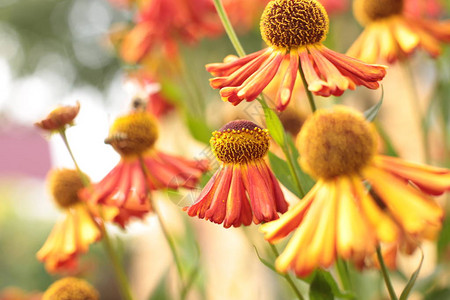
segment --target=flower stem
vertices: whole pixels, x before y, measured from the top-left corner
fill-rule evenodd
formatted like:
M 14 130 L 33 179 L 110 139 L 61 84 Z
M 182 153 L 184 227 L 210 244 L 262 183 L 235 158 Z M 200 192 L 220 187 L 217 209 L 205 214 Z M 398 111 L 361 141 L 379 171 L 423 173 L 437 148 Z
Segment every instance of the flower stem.
M 296 295 L 299 300 L 304 300 L 304 298 L 298 289 L 293 280 L 289 274 L 290 273 L 281 274 L 283 273 L 277 273 L 284 277 Z M 270 247 L 273 252 L 277 258 L 279 255 L 279 253 L 275 245 L 274 245 L 269 242 Z
M 353 289 L 351 282 L 347 264 L 346 263 L 345 261 L 339 258 L 338 258 L 336 262 L 336 266 L 339 276 L 340 280 L 345 291 L 352 291 Z
M 286 158 L 290 171 L 294 178 L 294 180 L 296 184 L 300 194 L 300 198 L 303 198 L 305 195 L 305 193 L 300 182 L 300 180 L 294 166 L 294 159 L 288 146 L 286 140 L 284 144 L 282 147 L 282 149 L 286 157 Z
M 242 46 L 226 13 L 221 0 L 213 0 L 215 7 L 220 18 L 224 28 L 231 42 L 237 53 L 240 57 L 245 56 L 245 52 Z
M 317 110 L 316 106 L 312 92 L 308 89 L 308 85 L 306 81 L 305 75 L 302 69 L 301 65 L 301 61 L 299 61 L 299 70 L 300 76 L 302 80 L 303 86 L 307 97 L 312 111 L 313 113 Z
M 390 296 L 391 300 L 398 300 L 398 299 L 393 288 L 388 272 L 387 268 L 384 262 L 383 256 L 382 255 L 380 246 L 378 245 L 376 248 L 377 257 L 379 261 L 381 268 L 382 274 L 387 288 Z
M 184 282 L 182 268 L 182 264 L 177 252 L 176 249 L 175 243 L 170 234 L 156 205 L 155 201 L 153 201 L 152 197 L 149 197 L 150 204 L 153 210 L 153 211 L 157 218 L 159 223 L 163 234 L 168 244 L 172 254 L 176 267 L 180 281 L 181 285 L 180 299 L 185 299 L 188 293 L 190 285 L 185 285 Z M 139 159 L 141 166 L 146 178 L 148 178 L 148 174 L 149 172 L 141 156 Z
M 125 300 L 133 300 L 130 289 L 128 281 L 123 268 L 121 264 L 118 256 L 113 247 L 105 226 L 102 215 L 101 217 L 101 221 L 95 223 L 99 224 L 99 228 L 102 234 L 102 239 L 104 248 L 109 257 L 113 267 L 122 295 Z M 65 128 L 59 129 L 59 133 L 70 155 L 79 174 L 83 184 L 87 188 L 91 188 L 90 182 L 86 175 L 82 172 L 74 156 L 70 146 L 65 132 Z M 91 215 L 91 213 L 86 205 L 86 208 Z

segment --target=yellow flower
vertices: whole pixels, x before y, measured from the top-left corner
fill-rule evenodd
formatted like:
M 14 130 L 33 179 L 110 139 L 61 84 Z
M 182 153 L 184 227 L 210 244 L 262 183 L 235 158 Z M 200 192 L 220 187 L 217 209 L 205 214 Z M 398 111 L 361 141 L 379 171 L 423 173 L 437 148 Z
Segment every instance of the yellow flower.
M 96 289 L 84 280 L 73 277 L 66 277 L 55 282 L 46 290 L 43 296 L 42 300 L 99 300 L 99 294 Z
M 261 18 L 260 26 L 262 38 L 269 47 L 238 59 L 230 57 L 225 58 L 224 63 L 207 64 L 206 69 L 216 77 L 211 79 L 210 83 L 213 88 L 220 88 L 220 94 L 224 100 L 236 105 L 244 100 L 249 101 L 254 101 L 276 75 L 281 76 L 282 80 L 276 98 L 276 106 L 279 111 L 284 110 L 292 97 L 292 92 L 299 73 L 299 68 L 303 69 L 308 89 L 315 94 L 327 97 L 331 95 L 340 96 L 346 89 L 354 89 L 358 85 L 363 85 L 374 90 L 379 87 L 379 81 L 385 76 L 386 72 L 384 66 L 366 64 L 358 60 L 333 51 L 325 47 L 322 43 L 325 39 L 329 28 L 329 21 L 327 13 L 321 4 L 315 0 L 272 0 L 267 5 Z M 280 67 L 284 61 L 289 65 L 286 69 Z
M 361 34 L 348 51 L 347 54 L 367 62 L 372 63 L 379 61 L 384 61 L 392 63 L 399 59 L 405 59 L 418 48 L 422 48 L 435 58 L 441 53 L 440 42 L 450 42 L 450 21 L 440 21 L 424 18 L 417 14 L 414 15 L 405 10 L 407 0 L 354 0 L 354 13 L 357 19 L 365 28 Z
M 54 227 L 46 241 L 42 247 L 37 253 L 37 257 L 40 261 L 45 262 L 45 266 L 48 271 L 52 273 L 67 270 L 71 270 L 76 269 L 79 255 L 88 251 L 89 245 L 93 243 L 101 238 L 101 232 L 98 225 L 91 215 L 88 209 L 78 196 L 79 191 L 83 189 L 83 184 L 79 174 L 76 170 L 64 169 L 55 169 L 50 172 L 48 177 L 50 193 L 57 204 L 65 213 L 64 219 L 58 222 Z
M 228 228 L 232 226 L 250 225 L 252 221 L 256 224 L 273 220 L 278 218 L 278 212 L 285 212 L 288 206 L 276 178 L 264 160 L 269 148 L 269 138 L 267 129 L 263 129 L 252 122 L 244 120 L 237 120 L 228 123 L 219 130 L 214 132 L 210 142 L 214 153 L 221 165 L 202 191 L 196 202 L 189 207 L 184 208 L 190 216 L 197 216 L 218 224 L 223 223 L 224 227 Z
M 370 123 L 365 120 L 362 114 L 345 107 L 336 107 L 333 111 L 319 110 L 306 121 L 299 134 L 297 144 L 300 154 L 300 163 L 304 170 L 317 179 L 316 184 L 303 199 L 277 220 L 263 225 L 261 229 L 265 234 L 265 238 L 274 244 L 295 230 L 294 234 L 285 249 L 276 262 L 276 268 L 280 271 L 294 270 L 298 276 L 305 276 L 318 267 L 328 268 L 338 256 L 346 259 L 350 259 L 361 265 L 367 257 L 371 256 L 379 243 L 397 243 L 404 239 L 404 234 L 417 241 L 432 237 L 429 233 L 440 229 L 444 211 L 429 196 L 450 190 L 450 170 L 411 163 L 400 159 L 376 154 L 377 142 L 376 132 Z

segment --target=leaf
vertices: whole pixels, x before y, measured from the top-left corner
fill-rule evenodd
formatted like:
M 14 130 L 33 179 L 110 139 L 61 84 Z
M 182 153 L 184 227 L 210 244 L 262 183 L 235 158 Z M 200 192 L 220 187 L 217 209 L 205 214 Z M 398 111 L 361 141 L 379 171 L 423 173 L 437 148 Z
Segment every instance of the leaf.
M 274 139 L 276 143 L 282 147 L 284 145 L 285 141 L 285 134 L 283 126 L 277 114 L 271 109 L 270 109 L 264 101 L 260 101 L 264 111 L 266 123 L 266 125 L 272 138 Z
M 320 271 L 317 271 L 312 282 L 310 286 L 309 295 L 310 300 L 333 300 L 334 298 L 333 292 L 332 289 L 324 275 L 324 273 L 319 270 Z
M 410 293 L 412 289 L 413 288 L 419 273 L 421 269 L 424 257 L 424 255 L 422 251 L 421 252 L 421 259 L 418 267 L 415 272 L 411 275 L 411 277 L 401 295 L 399 299 L 400 300 L 407 300 Z
M 168 283 L 169 273 L 167 270 L 162 277 L 153 291 L 153 293 L 149 296 L 148 300 L 149 300 L 170 299 L 171 295 L 168 292 Z
M 432 292 L 425 296 L 424 300 L 446 300 L 450 299 L 450 288 L 446 288 L 442 289 L 436 290 Z
M 299 153 L 293 141 L 291 136 L 287 136 L 287 143 L 290 151 L 293 157 L 294 165 L 295 170 L 299 178 L 301 187 L 305 193 L 305 194 L 314 186 L 315 182 L 309 175 L 305 173 L 298 163 Z
M 329 272 L 319 269 L 318 272 L 322 274 L 320 275 L 326 280 L 332 291 L 333 295 L 339 298 L 343 298 L 354 299 L 355 295 L 349 292 L 343 292 L 340 290 L 338 285 L 334 278 Z
M 208 126 L 202 119 L 198 118 L 195 117 L 188 113 L 186 113 L 186 122 L 189 130 L 193 137 L 197 140 L 206 144 L 209 144 L 209 141 L 211 137 L 211 133 L 212 131 Z
M 298 197 L 301 198 L 300 191 L 299 191 L 292 175 L 289 169 L 287 162 L 286 162 L 273 153 L 269 151 L 268 155 L 271 168 L 277 178 L 287 189 L 293 193 Z
M 440 260 L 444 258 L 446 251 L 449 249 L 450 245 L 450 218 L 445 218 L 440 232 L 439 237 L 437 244 L 438 250 L 438 255 Z
M 382 92 L 381 97 L 377 104 L 365 111 L 364 114 L 365 118 L 369 121 L 372 122 L 375 118 L 376 117 L 383 102 L 384 96 L 384 89 L 382 84 L 381 87 Z
M 271 263 L 261 257 L 255 245 L 254 247 L 255 251 L 258 258 L 261 262 L 262 263 L 268 268 L 271 269 L 271 270 L 279 275 L 283 276 L 283 275 L 279 273 Z

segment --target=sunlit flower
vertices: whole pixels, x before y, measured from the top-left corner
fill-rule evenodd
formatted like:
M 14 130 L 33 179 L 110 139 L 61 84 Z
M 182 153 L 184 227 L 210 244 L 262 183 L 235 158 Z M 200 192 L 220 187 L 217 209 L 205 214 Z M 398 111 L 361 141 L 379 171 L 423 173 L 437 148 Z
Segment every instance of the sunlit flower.
M 65 214 L 64 218 L 55 225 L 49 236 L 44 244 L 37 254 L 37 258 L 44 263 L 47 270 L 51 273 L 66 270 L 73 270 L 77 267 L 78 257 L 79 255 L 88 251 L 89 245 L 93 243 L 101 238 L 101 232 L 98 225 L 91 215 L 86 206 L 79 198 L 78 193 L 83 187 L 82 181 L 77 171 L 68 169 L 57 169 L 51 171 L 48 177 L 50 193 L 55 201 Z
M 121 45 L 120 53 L 123 60 L 129 63 L 136 63 L 143 59 L 155 46 L 162 47 L 167 57 L 172 57 L 177 54 L 177 41 L 180 40 L 187 43 L 193 43 L 206 36 L 212 36 L 216 35 L 222 31 L 221 26 L 217 19 L 217 15 L 212 1 L 208 0 L 148 0 L 144 1 L 140 1 L 139 13 L 137 17 L 136 25 L 125 35 Z
M 435 232 L 440 228 L 444 212 L 435 201 L 428 196 L 438 194 L 450 189 L 450 170 L 411 163 L 398 158 L 376 155 L 377 137 L 373 126 L 364 119 L 363 115 L 344 107 L 337 107 L 332 111 L 320 110 L 306 121 L 297 139 L 297 144 L 300 154 L 300 163 L 304 170 L 317 179 L 316 183 L 303 199 L 295 205 L 278 220 L 262 225 L 261 229 L 265 234 L 265 238 L 272 243 L 279 241 L 295 230 L 284 251 L 276 261 L 276 268 L 283 273 L 293 269 L 298 276 L 305 276 L 318 267 L 328 268 L 338 257 L 354 260 L 359 266 L 368 257 L 373 254 L 377 245 L 393 243 L 398 245 L 406 236 L 419 242 L 423 239 L 433 237 L 428 233 Z M 373 192 L 378 196 L 372 197 Z
M 405 9 L 406 0 L 356 0 L 354 3 L 354 13 L 357 19 L 365 28 L 361 34 L 348 51 L 347 54 L 353 56 L 370 63 L 380 61 L 384 61 L 392 63 L 399 59 L 405 59 L 417 49 L 422 48 L 433 57 L 437 57 L 441 52 L 440 42 L 450 42 L 450 21 L 439 21 L 425 18 L 415 13 L 415 16 L 407 13 Z
M 81 195 L 90 203 L 116 207 L 120 209 L 120 214 L 113 220 L 124 228 L 130 217 L 141 218 L 151 210 L 149 198 L 151 190 L 172 189 L 182 188 L 193 189 L 202 175 L 208 168 L 206 160 L 195 161 L 164 153 L 154 148 L 158 135 L 157 125 L 153 116 L 145 111 L 135 111 L 124 116 L 117 118 L 110 128 L 109 137 L 104 141 L 111 145 L 121 156 L 119 163 L 99 182 L 93 185 L 92 190 L 86 188 Z
M 228 123 L 218 131 L 213 132 L 213 136 L 210 141 L 213 152 L 222 164 L 204 188 L 195 203 L 190 206 L 184 208 L 190 216 L 197 216 L 218 224 L 223 223 L 224 227 L 250 225 L 252 221 L 256 224 L 273 220 L 278 218 L 278 212 L 284 213 L 287 209 L 288 205 L 284 198 L 278 182 L 270 169 L 265 162 L 264 158 L 269 148 L 269 138 L 267 129 L 263 129 L 250 121 L 242 120 L 236 120 Z
M 379 87 L 379 81 L 384 77 L 386 72 L 384 66 L 366 64 L 345 55 L 333 51 L 325 47 L 322 42 L 326 37 L 329 26 L 328 16 L 322 5 L 315 0 L 273 0 L 268 3 L 261 18 L 260 26 L 262 37 L 269 47 L 238 59 L 225 59 L 224 63 L 207 64 L 206 69 L 216 77 L 210 80 L 211 87 L 220 89 L 220 94 L 224 100 L 237 106 L 242 100 L 251 101 L 257 98 L 278 72 L 283 61 L 287 61 L 289 65 L 283 74 L 278 74 L 283 77 L 275 102 L 278 110 L 284 110 L 290 101 L 293 88 L 297 78 L 299 67 L 303 70 L 308 88 L 314 94 L 323 96 L 340 95 L 347 89 L 354 89 L 358 85 L 363 85 L 374 90 Z
M 73 121 L 78 114 L 80 109 L 80 105 L 78 101 L 75 106 L 61 106 L 51 111 L 49 115 L 44 119 L 39 122 L 35 122 L 35 126 L 39 127 L 42 129 L 50 131 L 57 131 L 65 128 L 69 126 L 73 125 Z
M 66 277 L 55 282 L 46 290 L 43 296 L 42 300 L 96 300 L 100 299 L 98 291 L 94 287 L 84 280 L 73 277 Z

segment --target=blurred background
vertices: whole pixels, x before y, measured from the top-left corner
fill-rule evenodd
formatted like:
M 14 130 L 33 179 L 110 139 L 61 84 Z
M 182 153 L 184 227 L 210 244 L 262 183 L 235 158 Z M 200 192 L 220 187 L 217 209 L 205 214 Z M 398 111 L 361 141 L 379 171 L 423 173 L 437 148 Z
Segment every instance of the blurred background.
M 0 0 L 0 290 L 0 300 L 3 291 L 17 288 L 27 293 L 43 291 L 59 276 L 48 274 L 35 255 L 44 242 L 55 222 L 61 215 L 47 193 L 45 180 L 47 172 L 54 167 L 74 167 L 59 136 L 47 135 L 32 126 L 58 105 L 80 102 L 81 110 L 74 125 L 66 134 L 82 170 L 94 181 L 102 179 L 119 160 L 119 156 L 103 141 L 114 118 L 128 109 L 137 90 L 125 80 L 130 67 L 119 59 L 110 37 L 116 24 L 130 24 L 134 17 L 130 9 L 105 0 Z M 254 246 L 258 248 L 263 256 L 273 259 L 255 225 L 245 229 L 227 229 L 203 220 L 189 219 L 180 208 L 195 199 L 195 193 L 183 191 L 179 193 L 158 193 L 160 208 L 182 253 L 186 271 L 198 268 L 198 278 L 189 299 L 293 299 L 292 295 L 285 281 L 263 265 L 256 256 Z M 214 38 L 201 40 L 194 46 L 180 45 L 180 54 L 185 63 L 190 82 L 201 94 L 187 93 L 175 83 L 163 82 L 162 90 L 176 108 L 161 120 L 159 148 L 188 157 L 201 157 L 208 147 L 209 133 L 235 118 L 253 119 L 261 124 L 261 114 L 257 103 L 243 103 L 237 108 L 221 101 L 217 93 L 208 84 L 209 75 L 204 69 L 205 64 L 219 61 L 234 51 L 226 36 L 221 35 Z M 169 249 L 154 217 L 150 216 L 145 222 L 133 222 L 126 231 L 110 227 L 120 246 L 136 299 L 169 299 L 177 280 Z M 414 70 L 423 107 L 429 114 L 429 141 L 433 164 L 449 167 L 450 91 L 450 50 L 446 45 L 442 55 L 436 61 L 421 53 L 417 53 L 410 64 Z M 402 157 L 417 161 L 422 161 L 420 129 L 411 116 L 402 70 L 392 65 L 384 82 L 385 96 L 380 118 L 393 145 Z M 437 246 L 431 245 L 433 255 L 427 256 L 427 265 L 423 269 L 418 287 L 430 291 L 431 299 L 450 299 L 449 281 L 450 227 L 447 220 Z M 120 299 L 112 270 L 101 246 L 97 242 L 82 259 L 81 270 L 75 275 L 84 277 L 99 289 L 103 299 Z M 331 29 L 326 45 L 343 54 L 362 30 L 347 4 L 344 9 L 331 15 Z M 340 99 L 318 99 L 320 107 L 343 102 L 363 110 L 369 108 L 381 98 L 381 91 L 358 89 L 346 92 Z M 382 299 L 384 287 L 376 272 L 366 271 L 356 286 L 364 299 Z M 248 31 L 238 33 L 248 54 L 263 47 L 256 18 Z M 293 124 L 310 112 L 303 95 L 292 105 L 295 109 L 294 116 L 284 113 L 285 125 Z M 405 261 L 402 270 L 409 276 L 417 264 L 417 256 Z M 445 14 L 448 18 L 449 1 L 443 1 Z M 290 202 L 296 201 L 292 195 L 287 195 Z

